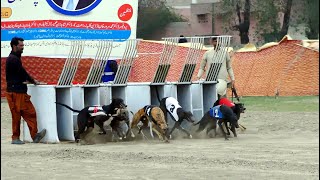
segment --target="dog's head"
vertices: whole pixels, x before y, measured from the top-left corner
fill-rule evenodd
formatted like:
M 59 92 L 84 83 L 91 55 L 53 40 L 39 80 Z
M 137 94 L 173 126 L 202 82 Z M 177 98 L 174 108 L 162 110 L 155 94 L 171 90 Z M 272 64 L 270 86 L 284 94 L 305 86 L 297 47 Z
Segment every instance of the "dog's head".
M 124 100 L 120 98 L 113 98 L 111 104 L 110 104 L 113 109 L 118 108 L 126 108 L 127 106 L 124 102 Z
M 183 114 L 183 119 L 184 119 L 192 123 L 195 123 L 196 121 L 195 117 L 193 115 L 190 111 L 185 111 Z
M 122 121 L 123 120 L 127 122 L 128 120 L 129 122 L 129 112 L 127 108 L 119 108 L 117 109 L 116 110 L 117 114 L 117 118 Z
M 246 109 L 243 103 L 235 103 L 235 106 L 232 108 L 234 113 L 237 117 L 237 120 L 241 119 L 240 118 L 240 114 L 245 112 Z
M 244 113 L 246 109 L 243 103 L 235 103 L 235 109 L 241 113 Z

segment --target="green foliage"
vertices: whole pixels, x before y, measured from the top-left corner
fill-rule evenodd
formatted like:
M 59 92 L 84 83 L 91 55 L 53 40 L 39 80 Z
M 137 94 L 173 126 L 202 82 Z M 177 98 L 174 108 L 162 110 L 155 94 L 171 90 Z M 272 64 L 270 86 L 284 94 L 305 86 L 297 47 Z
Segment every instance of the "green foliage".
M 251 17 L 255 19 L 257 23 L 255 27 L 254 36 L 258 37 L 262 36 L 265 42 L 260 43 L 264 43 L 281 40 L 282 36 L 280 30 L 281 32 L 281 24 L 280 20 L 279 15 L 284 12 L 287 4 L 287 0 L 253 0 L 251 4 Z M 291 9 L 290 23 L 290 28 L 294 28 L 297 32 L 302 34 L 306 34 L 309 39 L 318 39 L 319 31 L 319 0 L 306 0 L 300 1 L 296 0 L 293 4 L 294 8 Z M 223 9 L 224 13 L 222 17 L 223 23 L 223 30 L 227 33 L 235 30 L 231 28 L 231 26 L 237 24 L 236 7 L 236 3 L 240 1 L 243 8 L 244 0 L 222 0 L 219 8 Z M 301 27 L 306 27 L 306 31 L 301 31 Z M 251 27 L 249 31 L 252 31 Z
M 306 34 L 309 39 L 318 39 L 319 31 L 319 0 L 306 0 L 306 8 L 305 13 L 307 17 L 307 27 Z
M 232 26 L 238 24 L 237 19 L 235 7 L 236 7 L 236 0 L 222 0 L 221 3 L 221 5 L 217 7 L 214 7 L 213 12 L 215 8 L 216 9 L 222 9 L 224 13 L 222 16 L 222 28 L 224 32 L 222 32 L 227 34 L 231 31 L 235 31 L 234 30 L 232 27 Z M 214 13 L 213 14 L 214 16 Z
M 247 111 L 265 111 L 286 112 L 318 112 L 319 110 L 319 96 L 297 96 L 283 97 L 279 96 L 276 100 L 275 97 L 244 97 L 240 100 L 246 105 Z
M 182 17 L 176 14 L 172 9 L 168 7 L 163 3 L 155 6 L 140 6 L 139 9 L 138 13 L 137 32 L 137 38 L 140 38 L 147 39 L 151 37 L 156 30 L 162 29 L 168 24 L 172 22 L 180 22 L 185 21 Z
M 278 13 L 279 13 L 281 7 L 276 5 L 275 0 L 265 0 L 263 1 L 257 1 L 256 4 L 256 12 L 253 17 L 257 18 L 257 23 L 256 34 L 260 34 L 265 40 L 265 42 L 277 41 L 283 38 L 279 36 L 280 31 L 281 29 L 280 22 L 278 17 Z
M 296 29 L 296 31 L 306 35 L 309 39 L 318 39 L 319 29 L 319 0 L 305 0 L 303 1 L 299 1 L 299 8 L 295 9 L 292 10 L 292 14 L 291 19 L 290 26 Z M 303 31 L 303 29 L 299 29 L 300 25 L 307 28 Z

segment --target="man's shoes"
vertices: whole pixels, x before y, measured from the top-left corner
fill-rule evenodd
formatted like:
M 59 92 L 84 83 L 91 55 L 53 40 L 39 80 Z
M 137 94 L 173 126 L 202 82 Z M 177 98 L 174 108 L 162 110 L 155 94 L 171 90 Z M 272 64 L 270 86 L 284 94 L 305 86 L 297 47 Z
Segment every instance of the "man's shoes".
M 11 144 L 20 144 L 18 145 L 22 144 L 25 144 L 25 142 L 20 140 L 21 139 L 14 139 L 16 140 L 12 140 Z
M 46 135 L 46 129 L 43 129 L 41 132 L 37 133 L 34 139 L 33 138 L 33 143 L 39 143 L 42 138 Z

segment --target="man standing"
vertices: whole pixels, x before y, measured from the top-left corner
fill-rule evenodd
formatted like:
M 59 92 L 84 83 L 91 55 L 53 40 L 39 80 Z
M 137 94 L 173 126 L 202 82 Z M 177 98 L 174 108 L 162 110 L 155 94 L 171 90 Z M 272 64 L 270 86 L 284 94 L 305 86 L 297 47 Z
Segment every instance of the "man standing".
M 24 39 L 17 37 L 13 37 L 10 43 L 12 50 L 10 54 L 6 60 L 6 73 L 7 91 L 6 96 L 8 103 L 12 116 L 12 132 L 13 130 L 12 139 L 12 144 L 24 144 L 24 142 L 20 140 L 20 131 L 21 115 L 28 125 L 31 137 L 34 143 L 39 143 L 46 133 L 46 129 L 44 129 L 38 133 L 37 125 L 36 112 L 34 107 L 30 99 L 31 96 L 27 94 L 27 83 L 32 83 L 36 85 L 41 84 L 37 80 L 33 79 L 27 72 L 22 65 L 21 56 L 23 52 L 24 46 Z
M 217 88 L 218 100 L 221 97 L 226 95 L 227 86 L 228 82 L 228 75 L 230 76 L 231 82 L 231 86 L 234 87 L 235 85 L 235 79 L 231 63 L 230 57 L 228 52 L 226 52 L 225 60 L 224 58 L 223 60 L 217 78 L 218 82 L 217 84 Z M 207 67 L 206 75 L 208 74 L 209 68 L 211 64 L 214 60 L 213 58 L 215 53 L 217 53 L 220 49 L 217 48 L 217 37 L 212 37 L 210 42 L 213 46 L 213 49 L 209 50 L 204 54 L 200 64 L 200 68 L 197 77 L 199 79 L 201 78 L 205 70 L 205 67 Z
M 178 42 L 179 43 L 187 43 L 188 42 L 186 38 L 182 35 L 181 34 Z

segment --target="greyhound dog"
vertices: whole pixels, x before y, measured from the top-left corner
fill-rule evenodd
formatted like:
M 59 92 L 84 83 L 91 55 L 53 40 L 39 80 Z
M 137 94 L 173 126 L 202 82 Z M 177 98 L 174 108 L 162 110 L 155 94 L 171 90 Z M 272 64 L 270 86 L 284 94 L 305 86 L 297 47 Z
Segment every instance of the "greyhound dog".
M 172 129 L 167 133 L 167 137 L 171 137 L 171 135 L 175 128 L 176 128 L 186 133 L 189 138 L 192 138 L 192 135 L 185 129 L 181 126 L 181 124 L 183 120 L 187 120 L 188 122 L 193 123 L 196 121 L 193 115 L 190 111 L 186 111 L 181 107 L 179 103 L 175 98 L 171 97 L 166 97 L 160 100 L 160 107 L 164 114 L 166 122 L 168 122 L 167 113 L 169 113 L 172 118 L 175 122 L 175 123 Z
M 120 115 L 119 116 L 115 116 L 109 125 L 111 126 L 112 130 L 112 139 L 114 138 L 114 134 L 116 133 L 120 140 L 126 139 L 126 136 L 129 129 L 129 114 L 128 109 L 124 108 L 126 109 L 119 109 L 120 113 L 119 113 Z M 106 121 L 103 126 L 103 127 L 107 126 Z
M 124 103 L 123 99 L 119 98 L 114 98 L 116 99 L 112 99 L 112 101 L 109 105 L 86 107 L 81 110 L 77 110 L 73 109 L 67 105 L 57 102 L 55 103 L 57 104 L 65 107 L 74 112 L 78 112 L 79 113 L 77 117 L 78 132 L 75 136 L 76 142 L 79 142 L 80 138 L 80 135 L 87 131 L 89 127 L 90 128 L 94 129 L 94 123 L 95 123 L 99 126 L 102 131 L 102 134 L 106 134 L 106 133 L 103 127 L 103 123 L 108 120 L 113 116 L 118 116 L 117 111 L 117 110 L 122 108 L 122 109 L 127 107 Z
M 164 140 L 165 142 L 169 142 L 169 141 L 166 135 L 165 136 L 167 129 L 167 124 L 164 118 L 164 115 L 161 109 L 157 106 L 151 105 L 147 105 L 137 111 L 134 115 L 129 128 L 131 132 L 131 137 L 135 137 L 135 136 L 131 130 L 138 125 L 139 121 L 143 123 L 143 126 L 139 129 L 139 133 L 141 132 L 142 128 L 150 126 L 151 130 L 152 128 L 151 135 L 153 130 L 158 136 L 160 140 Z
M 238 137 L 237 136 L 235 128 L 239 128 L 238 121 L 240 117 L 240 113 L 244 111 L 245 109 L 241 103 L 239 104 L 235 104 L 234 110 L 233 111 L 230 107 L 223 105 L 219 105 L 215 106 L 208 111 L 204 115 L 199 122 L 195 123 L 200 125 L 196 132 L 198 133 L 202 131 L 207 127 L 206 134 L 208 134 L 213 128 L 214 132 L 214 136 L 216 136 L 216 128 L 217 124 L 218 124 L 225 138 L 225 140 L 228 140 L 227 135 L 230 135 L 229 129 L 227 125 L 227 123 L 229 123 L 231 127 L 232 128 L 230 128 L 233 133 L 234 137 Z M 222 123 L 224 124 L 227 131 L 225 133 Z

